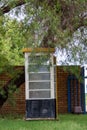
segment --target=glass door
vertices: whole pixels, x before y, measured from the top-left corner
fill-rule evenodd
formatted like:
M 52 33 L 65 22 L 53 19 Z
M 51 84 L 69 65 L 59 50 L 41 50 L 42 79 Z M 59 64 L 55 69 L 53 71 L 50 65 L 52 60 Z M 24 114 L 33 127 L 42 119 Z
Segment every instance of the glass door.
M 51 118 L 55 119 L 56 117 L 56 103 L 55 94 L 56 80 L 55 71 L 53 59 L 53 55 L 49 55 L 49 57 L 45 55 L 38 54 L 33 57 L 27 53 L 26 56 L 25 66 L 26 82 L 26 118 L 35 118 L 33 119 L 38 118 Z

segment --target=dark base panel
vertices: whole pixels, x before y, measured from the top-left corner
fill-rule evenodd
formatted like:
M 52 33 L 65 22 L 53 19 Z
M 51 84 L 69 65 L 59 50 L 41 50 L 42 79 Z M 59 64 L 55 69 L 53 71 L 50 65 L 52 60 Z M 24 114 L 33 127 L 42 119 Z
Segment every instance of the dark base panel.
M 26 100 L 26 118 L 56 118 L 56 100 L 54 99 L 46 99 L 42 100 Z

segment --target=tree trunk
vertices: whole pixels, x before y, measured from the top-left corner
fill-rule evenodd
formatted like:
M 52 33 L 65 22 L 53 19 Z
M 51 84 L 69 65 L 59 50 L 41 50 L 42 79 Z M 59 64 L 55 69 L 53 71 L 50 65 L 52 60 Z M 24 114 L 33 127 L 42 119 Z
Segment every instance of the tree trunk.
M 14 93 L 15 92 L 17 88 L 19 88 L 21 84 L 25 82 L 25 77 L 24 66 L 21 72 L 17 77 L 17 78 L 14 79 L 14 78 L 7 82 L 8 83 L 4 85 L 2 89 L 3 93 L 4 91 L 4 95 L 2 94 L 0 94 L 0 108 L 3 106 L 4 102 L 8 99 L 9 89 L 10 89 L 9 86 L 13 84 L 14 85 L 17 87 L 11 91 Z

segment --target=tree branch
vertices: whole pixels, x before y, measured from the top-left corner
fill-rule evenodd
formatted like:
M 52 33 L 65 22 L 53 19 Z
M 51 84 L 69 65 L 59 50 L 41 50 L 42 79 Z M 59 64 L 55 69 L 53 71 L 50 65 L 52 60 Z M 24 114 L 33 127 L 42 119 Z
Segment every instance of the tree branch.
M 8 84 L 5 84 L 2 88 L 3 92 L 4 90 L 4 95 L 0 94 L 0 109 L 4 103 L 8 98 L 9 92 L 9 86 L 12 85 L 13 82 L 13 85 L 17 85 L 16 86 L 15 90 L 12 90 L 13 94 L 15 92 L 17 88 L 19 88 L 21 84 L 25 82 L 25 74 L 24 67 L 21 67 L 21 72 L 18 76 L 17 74 L 17 78 L 16 76 L 15 79 L 13 78 L 6 83 Z
M 25 0 L 18 0 L 14 3 L 16 4 L 10 4 L 12 5 L 9 4 L 5 6 L 3 6 L 0 8 L 0 12 L 3 14 L 7 13 L 12 9 L 16 7 L 20 6 L 26 3 Z

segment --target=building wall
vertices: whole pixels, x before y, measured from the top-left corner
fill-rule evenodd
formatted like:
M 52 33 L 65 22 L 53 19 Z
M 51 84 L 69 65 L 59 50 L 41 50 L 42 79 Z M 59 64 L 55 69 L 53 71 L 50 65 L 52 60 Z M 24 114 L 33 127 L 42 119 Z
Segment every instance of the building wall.
M 57 112 L 60 113 L 67 113 L 68 111 L 68 101 L 67 96 L 68 98 L 67 85 L 67 80 L 69 73 L 64 71 L 62 68 L 63 67 L 57 67 L 57 87 L 58 85 L 57 90 Z M 15 100 L 14 100 L 16 104 L 14 107 L 11 105 L 10 105 L 8 100 L 6 101 L 2 107 L 1 109 L 0 107 L 0 113 L 3 114 L 13 113 L 16 114 L 14 113 L 19 114 L 25 114 L 25 109 L 26 111 L 25 104 L 25 83 L 24 83 L 20 86 L 19 91 L 18 93 L 14 93 Z M 6 76 L 1 76 L 0 79 L 3 78 L 7 79 L 6 80 L 6 81 L 9 80 L 9 77 L 6 78 Z
M 22 85 L 18 88 L 17 92 L 14 93 L 12 97 L 9 97 L 9 98 L 0 109 L 0 114 L 25 114 L 25 83 L 21 84 Z M 4 86 L 6 83 L 7 85 L 7 83 L 11 78 L 12 77 L 8 74 L 1 74 L 0 77 L 0 87 Z M 20 70 L 24 68 L 23 66 L 17 66 L 13 69 L 18 70 Z
M 58 113 L 67 113 L 68 111 L 68 103 L 67 94 L 68 96 L 67 91 L 67 81 L 68 75 L 69 73 L 64 71 L 62 68 L 63 67 L 57 67 L 57 87 L 58 85 L 57 92 L 58 97 L 57 95 L 58 101 L 58 108 L 57 106 L 58 110 Z
M 19 92 L 14 93 L 13 104 L 11 104 L 10 99 L 7 100 L 2 107 L 1 109 L 0 107 L 0 114 L 25 114 L 25 84 L 23 84 L 19 87 L 21 88 L 17 91 Z

